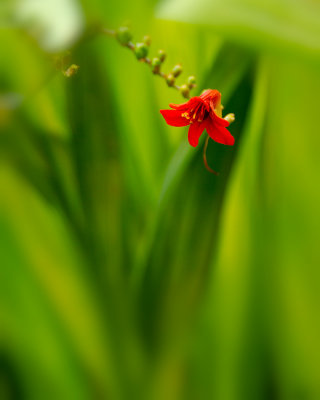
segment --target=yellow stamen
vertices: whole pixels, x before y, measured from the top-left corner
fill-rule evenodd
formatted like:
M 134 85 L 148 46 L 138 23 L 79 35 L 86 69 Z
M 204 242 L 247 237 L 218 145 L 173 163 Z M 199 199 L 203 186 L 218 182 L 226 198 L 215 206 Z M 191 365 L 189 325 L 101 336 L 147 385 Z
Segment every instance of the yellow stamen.
M 186 113 L 182 113 L 181 116 L 187 119 L 190 119 L 190 116 L 188 112 L 184 112 Z

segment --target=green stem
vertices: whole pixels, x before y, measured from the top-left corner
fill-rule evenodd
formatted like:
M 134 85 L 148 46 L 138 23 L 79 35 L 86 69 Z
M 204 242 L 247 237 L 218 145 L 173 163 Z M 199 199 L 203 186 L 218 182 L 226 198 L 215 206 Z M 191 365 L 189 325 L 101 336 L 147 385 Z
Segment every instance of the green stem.
M 208 164 L 206 155 L 209 139 L 210 138 L 209 135 L 208 135 L 205 142 L 203 150 L 203 158 L 204 164 L 207 170 L 211 173 L 217 176 L 219 175 L 219 173 L 212 169 Z
M 157 75 L 164 79 L 167 83 L 168 76 L 171 74 L 167 74 L 161 71 L 160 72 L 160 68 L 158 69 L 153 69 L 152 71 L 154 75 Z M 117 34 L 118 33 L 114 30 L 103 28 L 102 27 L 101 31 L 103 34 L 116 38 Z M 128 48 L 133 52 L 134 52 L 136 47 L 134 43 L 130 41 L 129 42 L 123 45 L 123 46 Z M 150 66 L 149 67 L 153 66 L 152 65 L 152 61 L 149 57 L 145 57 L 138 60 Z M 179 91 L 180 93 L 181 89 L 181 86 L 175 84 L 169 85 L 167 85 Z M 182 96 L 188 99 L 190 98 L 190 94 L 186 94 Z M 193 85 L 189 86 L 189 90 L 190 89 L 196 86 L 194 83 Z

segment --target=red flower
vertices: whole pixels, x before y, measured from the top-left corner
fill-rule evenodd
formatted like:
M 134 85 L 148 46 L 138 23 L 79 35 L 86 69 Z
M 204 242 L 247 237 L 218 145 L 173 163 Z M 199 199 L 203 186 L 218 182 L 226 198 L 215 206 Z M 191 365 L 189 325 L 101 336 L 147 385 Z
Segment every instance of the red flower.
M 188 133 L 189 144 L 195 147 L 198 145 L 199 139 L 204 129 L 205 129 L 210 137 L 216 142 L 227 145 L 234 145 L 234 138 L 226 128 L 229 126 L 229 122 L 222 117 L 221 95 L 219 91 L 209 89 L 206 90 L 199 96 L 192 97 L 188 102 L 178 105 L 172 104 L 168 104 L 173 110 L 160 110 L 161 114 L 169 125 L 179 127 L 190 125 Z

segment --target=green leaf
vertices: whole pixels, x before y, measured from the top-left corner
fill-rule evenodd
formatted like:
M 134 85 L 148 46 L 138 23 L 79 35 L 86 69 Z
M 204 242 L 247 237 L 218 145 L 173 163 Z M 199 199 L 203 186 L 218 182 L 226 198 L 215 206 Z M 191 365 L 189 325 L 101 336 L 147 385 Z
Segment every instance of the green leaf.
M 175 0 L 168 2 L 163 2 L 158 11 L 158 17 L 166 19 L 200 24 L 212 29 L 223 37 L 256 49 L 260 51 L 271 50 L 281 54 L 299 55 L 313 62 L 320 63 L 320 9 L 318 3 L 306 2 L 301 0 L 292 2 L 287 0 L 262 2 L 255 0 L 213 0 L 200 0 L 196 2 L 189 0 Z

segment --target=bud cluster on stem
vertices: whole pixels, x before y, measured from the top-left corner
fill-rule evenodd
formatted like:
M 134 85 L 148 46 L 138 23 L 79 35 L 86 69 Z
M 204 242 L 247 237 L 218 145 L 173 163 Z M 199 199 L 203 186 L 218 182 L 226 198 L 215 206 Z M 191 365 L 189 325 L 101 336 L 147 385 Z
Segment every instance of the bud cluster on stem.
M 196 85 L 196 80 L 194 76 L 188 76 L 187 83 L 180 86 L 176 84 L 176 80 L 183 71 L 181 64 L 175 65 L 169 73 L 164 73 L 162 70 L 162 66 L 166 58 L 166 54 L 164 50 L 159 50 L 153 58 L 148 57 L 151 43 L 151 39 L 150 36 L 145 36 L 141 42 L 134 43 L 132 40 L 133 36 L 130 30 L 127 26 L 122 26 L 116 30 L 102 29 L 102 33 L 115 37 L 121 45 L 130 49 L 135 55 L 138 60 L 149 65 L 153 74 L 157 75 L 164 79 L 169 87 L 172 87 L 179 91 L 184 98 L 190 98 L 190 92 Z
M 127 26 L 122 26 L 116 30 L 104 29 L 99 28 L 97 31 L 115 38 L 121 45 L 130 49 L 139 61 L 148 64 L 153 74 L 159 76 L 164 79 L 169 87 L 172 87 L 179 91 L 184 98 L 190 99 L 190 92 L 196 85 L 196 78 L 190 75 L 185 83 L 180 86 L 176 85 L 176 80 L 181 74 L 183 70 L 181 64 L 177 64 L 167 73 L 163 73 L 162 68 L 163 64 L 166 59 L 166 54 L 164 50 L 158 50 L 157 54 L 152 58 L 148 57 L 151 44 L 151 40 L 150 36 L 144 36 L 141 42 L 132 42 L 133 36 L 130 30 Z M 198 137 L 196 133 L 204 122 L 204 113 L 198 115 L 198 119 L 194 120 L 199 110 L 199 106 L 194 112 L 194 102 L 192 110 L 193 114 L 192 120 L 189 112 L 179 113 L 178 108 L 182 106 L 184 107 L 193 101 L 199 101 L 199 97 L 195 96 L 189 101 L 179 106 L 172 110 L 161 110 L 162 115 L 164 116 L 168 124 L 173 126 L 184 126 L 194 124 L 189 129 L 189 136 L 191 128 L 191 135 L 189 139 L 190 144 L 194 146 L 198 144 Z M 220 122 L 215 125 L 207 125 L 204 127 L 207 131 L 208 135 L 205 141 L 203 152 L 203 159 L 206 169 L 217 176 L 219 174 L 208 165 L 206 154 L 210 136 L 212 137 L 212 130 L 218 129 L 219 143 L 233 145 L 234 139 L 229 132 L 222 132 L 223 140 L 221 142 L 221 129 L 223 129 L 235 120 L 235 115 L 232 112 L 223 118 L 227 123 Z M 221 94 L 216 90 L 206 89 L 200 96 L 202 99 L 201 107 L 204 99 L 208 102 L 208 97 L 211 92 L 211 100 L 217 99 L 217 92 L 219 96 L 214 108 L 210 105 L 214 117 L 222 121 L 222 113 L 223 107 L 220 100 Z M 77 73 L 79 66 L 73 63 L 65 70 L 66 58 L 71 54 L 67 53 L 65 57 L 62 56 L 57 59 L 57 68 L 60 69 L 65 77 L 71 77 Z M 179 116 L 169 117 L 167 113 L 178 113 Z M 197 137 L 196 143 L 192 138 L 192 135 Z M 181 125 L 181 121 L 184 117 L 187 121 L 183 121 Z M 200 129 L 200 136 L 203 130 L 204 129 Z M 171 109 L 174 106 L 170 105 Z M 178 121 L 178 124 L 173 123 Z M 220 132 L 217 127 L 220 127 Z

